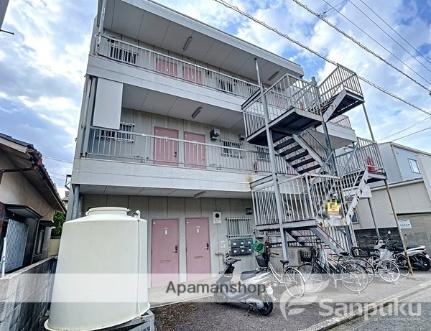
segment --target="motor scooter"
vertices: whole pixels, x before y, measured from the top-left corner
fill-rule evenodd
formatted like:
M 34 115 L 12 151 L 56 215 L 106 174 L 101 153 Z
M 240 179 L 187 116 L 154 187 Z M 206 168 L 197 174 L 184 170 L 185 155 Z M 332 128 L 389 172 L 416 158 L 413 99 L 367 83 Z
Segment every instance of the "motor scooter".
M 227 252 L 224 261 L 225 267 L 220 278 L 216 281 L 217 291 L 214 293 L 216 302 L 223 303 L 240 303 L 248 305 L 250 309 L 256 310 L 260 314 L 266 316 L 272 312 L 273 308 L 273 301 L 272 297 L 273 293 L 272 282 L 272 274 L 266 270 L 260 268 L 253 270 L 245 271 L 240 274 L 240 279 L 237 283 L 233 281 L 235 265 L 234 264 L 242 260 L 241 259 L 232 257 Z M 255 258 L 262 264 L 263 255 L 259 255 Z

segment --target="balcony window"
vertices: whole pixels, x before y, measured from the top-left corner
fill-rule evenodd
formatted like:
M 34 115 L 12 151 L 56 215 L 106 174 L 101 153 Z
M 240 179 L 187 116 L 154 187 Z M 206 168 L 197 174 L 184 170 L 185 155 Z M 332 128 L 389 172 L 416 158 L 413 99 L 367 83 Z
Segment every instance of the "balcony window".
M 109 50 L 110 54 L 109 57 L 124 62 L 132 64 L 136 64 L 137 60 L 137 53 L 122 47 L 122 46 L 117 43 L 113 40 L 109 40 L 110 46 Z
M 224 148 L 222 150 L 222 156 L 230 157 L 235 158 L 242 158 L 242 154 L 240 148 L 241 150 L 242 146 L 241 142 L 232 141 L 228 140 L 221 140 L 222 144 Z
M 226 218 L 227 232 L 227 237 L 230 238 L 236 238 L 249 237 L 253 235 L 253 232 L 251 226 L 251 218 Z
M 269 151 L 267 147 L 257 146 L 256 146 L 258 154 L 258 160 L 263 161 L 267 161 L 268 163 L 270 159 L 269 155 Z
M 109 130 L 100 130 L 100 135 L 99 139 L 111 140 L 122 141 L 133 143 L 134 141 L 133 135 L 125 132 L 134 132 L 134 125 L 133 123 L 129 123 L 121 122 L 119 131 Z M 123 132 L 118 132 L 121 131 Z
M 410 167 L 412 172 L 416 174 L 420 174 L 421 173 L 419 167 L 417 160 L 413 159 L 408 159 Z

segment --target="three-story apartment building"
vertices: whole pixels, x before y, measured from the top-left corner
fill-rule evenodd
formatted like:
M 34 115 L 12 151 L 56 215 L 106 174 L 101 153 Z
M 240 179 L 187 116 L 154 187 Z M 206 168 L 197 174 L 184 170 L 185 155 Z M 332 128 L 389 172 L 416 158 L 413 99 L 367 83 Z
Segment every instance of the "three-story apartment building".
M 249 255 L 247 238 L 252 236 L 254 227 L 250 183 L 269 175 L 271 171 L 267 147 L 251 145 L 245 139 L 244 121 L 241 106 L 248 97 L 258 90 L 255 61 L 259 62 L 263 85 L 270 86 L 287 73 L 300 79 L 304 74 L 301 66 L 258 47 L 151 1 L 121 0 L 100 0 L 94 26 L 83 97 L 72 177 L 72 193 L 69 200 L 68 219 L 79 217 L 90 208 L 102 206 L 117 206 L 141 211 L 141 216 L 149 221 L 149 269 L 152 274 L 167 273 L 178 274 L 179 281 L 186 281 L 190 274 L 216 272 L 222 268 L 222 255 L 239 244 L 237 254 L 245 254 L 240 267 L 254 268 L 254 259 Z M 328 123 L 328 130 L 333 148 L 345 146 L 357 139 L 347 116 L 342 116 Z M 277 154 L 276 168 L 279 174 L 296 175 L 298 170 Z M 314 136 L 317 144 L 326 142 L 322 128 L 317 128 Z M 303 171 L 312 168 L 306 160 Z M 159 284 L 155 278 L 151 280 L 153 286 Z

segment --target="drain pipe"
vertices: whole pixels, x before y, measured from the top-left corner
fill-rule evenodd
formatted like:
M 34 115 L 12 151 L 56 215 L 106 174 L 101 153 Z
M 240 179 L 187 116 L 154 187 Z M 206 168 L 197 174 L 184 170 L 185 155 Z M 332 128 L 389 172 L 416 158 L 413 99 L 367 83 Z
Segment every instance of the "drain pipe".
M 7 242 L 7 238 L 5 235 L 3 242 L 3 246 L 1 258 L 1 277 L 2 279 L 5 275 L 6 257 Z
M 283 255 L 283 259 L 287 260 L 288 256 L 286 237 L 283 226 L 284 215 L 282 205 L 278 179 L 276 172 L 276 166 L 274 145 L 271 131 L 269 127 L 269 115 L 266 97 L 263 85 L 261 81 L 258 61 L 256 57 L 255 61 L 258 84 L 259 84 L 260 90 L 261 101 L 263 105 L 265 122 L 265 129 L 266 133 L 269 152 L 270 161 L 272 177 L 276 202 L 277 215 L 279 220 L 281 240 Z

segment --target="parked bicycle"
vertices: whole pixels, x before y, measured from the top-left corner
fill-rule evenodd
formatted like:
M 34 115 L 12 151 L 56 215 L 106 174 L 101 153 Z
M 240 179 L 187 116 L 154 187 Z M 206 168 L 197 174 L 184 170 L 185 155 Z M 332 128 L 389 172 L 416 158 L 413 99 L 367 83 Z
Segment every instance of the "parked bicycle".
M 270 257 L 279 257 L 279 254 L 271 251 L 272 248 L 270 243 L 267 240 L 260 248 L 254 249 L 261 254 L 256 256 L 256 260 L 260 269 L 265 270 L 271 272 L 278 285 L 283 286 L 291 296 L 296 297 L 302 297 L 305 292 L 305 279 L 304 275 L 300 272 L 298 268 L 289 265 L 289 260 L 280 259 L 281 266 L 281 270 L 276 268 L 272 262 Z
M 311 249 L 311 257 L 310 262 L 306 262 L 297 268 L 304 275 L 307 281 L 311 282 L 316 292 L 322 290 L 325 278 L 329 277 L 333 282 L 336 288 L 339 280 L 345 288 L 353 292 L 359 293 L 365 290 L 370 283 L 368 274 L 365 268 L 361 264 L 356 261 L 347 259 L 342 260 L 330 259 L 324 249 L 313 247 Z
M 369 277 L 370 283 L 377 275 L 384 281 L 390 283 L 394 283 L 399 279 L 400 275 L 400 271 L 394 259 L 390 256 L 376 248 L 372 249 L 363 249 L 359 247 L 352 247 L 350 255 L 344 255 L 339 257 L 340 260 L 348 260 L 356 262 L 364 267 Z

